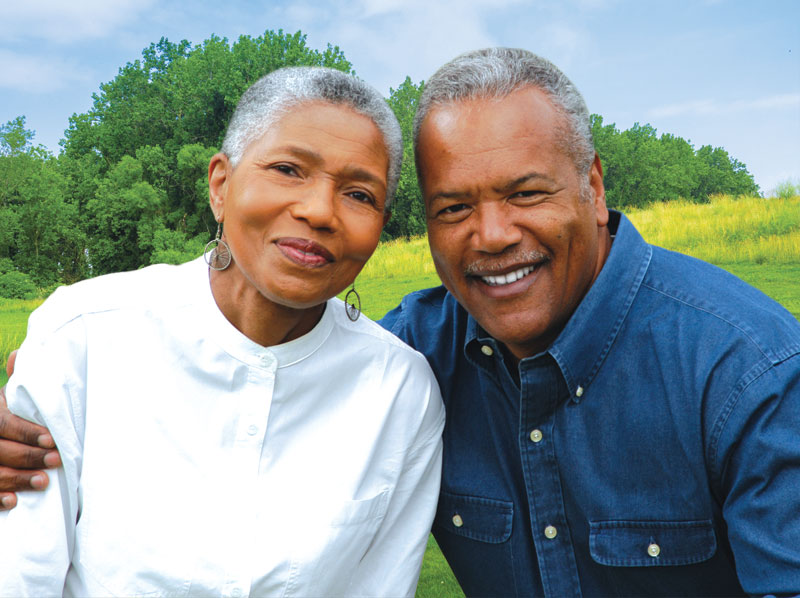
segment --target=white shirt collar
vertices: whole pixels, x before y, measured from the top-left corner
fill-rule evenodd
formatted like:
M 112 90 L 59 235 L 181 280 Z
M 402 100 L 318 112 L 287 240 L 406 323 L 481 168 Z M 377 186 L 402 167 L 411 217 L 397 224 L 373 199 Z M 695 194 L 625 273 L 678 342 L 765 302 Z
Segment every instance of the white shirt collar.
M 247 337 L 228 321 L 215 302 L 210 285 L 210 277 L 197 277 L 206 283 L 196 290 L 202 298 L 201 302 L 203 311 L 207 316 L 209 336 L 219 343 L 222 348 L 233 357 L 251 366 L 273 369 L 290 366 L 308 357 L 321 347 L 330 334 L 334 326 L 333 302 L 329 300 L 320 320 L 311 331 L 300 337 L 288 342 L 268 347 L 261 346 Z M 198 268 L 208 268 L 201 257 L 194 261 Z

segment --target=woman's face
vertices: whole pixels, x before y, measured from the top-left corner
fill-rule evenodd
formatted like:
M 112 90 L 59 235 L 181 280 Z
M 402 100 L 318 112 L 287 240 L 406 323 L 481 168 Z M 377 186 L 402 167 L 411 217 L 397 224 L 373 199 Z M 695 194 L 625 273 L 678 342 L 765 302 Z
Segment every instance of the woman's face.
M 217 153 L 208 166 L 211 204 L 217 219 L 223 221 L 224 238 L 231 248 L 237 273 L 269 300 L 283 306 L 301 309 L 317 305 L 336 295 L 351 283 L 375 249 L 386 217 L 384 211 L 387 186 L 388 156 L 381 134 L 372 121 L 349 108 L 315 101 L 295 107 L 248 146 L 236 168 L 232 168 L 226 156 Z

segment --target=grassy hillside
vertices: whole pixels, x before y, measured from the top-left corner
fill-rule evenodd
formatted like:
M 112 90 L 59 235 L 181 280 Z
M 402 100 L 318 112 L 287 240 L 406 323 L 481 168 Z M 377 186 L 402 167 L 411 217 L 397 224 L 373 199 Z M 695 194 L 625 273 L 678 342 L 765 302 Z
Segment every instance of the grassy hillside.
M 715 197 L 708 205 L 676 202 L 630 212 L 629 216 L 649 242 L 706 260 L 726 269 L 765 292 L 788 308 L 796 317 L 800 316 L 800 198 L 775 199 Z M 427 249 L 427 239 L 419 238 L 404 242 L 396 241 L 382 245 L 357 279 L 356 286 L 362 298 L 362 306 L 367 316 L 377 319 L 396 305 L 407 292 L 440 284 Z M 423 567 L 418 594 L 425 597 L 462 595 L 445 561 L 431 538 Z M 28 315 L 41 301 L 13 301 L 0 299 L 0 355 L 4 356 L 22 341 Z M 6 383 L 3 371 L 0 375 L 0 384 Z

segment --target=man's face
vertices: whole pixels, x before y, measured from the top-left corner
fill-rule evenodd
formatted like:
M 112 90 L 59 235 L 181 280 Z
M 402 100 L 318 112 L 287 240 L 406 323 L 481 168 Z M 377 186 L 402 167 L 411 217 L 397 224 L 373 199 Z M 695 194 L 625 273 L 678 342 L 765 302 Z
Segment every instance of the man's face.
M 489 334 L 504 344 L 518 360 L 544 350 L 557 337 L 598 274 L 611 244 L 605 227 L 608 220 L 600 162 L 596 157 L 589 174 L 580 174 L 559 140 L 564 122 L 544 93 L 529 86 L 500 99 L 475 99 L 436 107 L 427 114 L 420 131 L 418 143 L 419 166 L 426 205 L 429 242 L 436 269 L 445 286 Z

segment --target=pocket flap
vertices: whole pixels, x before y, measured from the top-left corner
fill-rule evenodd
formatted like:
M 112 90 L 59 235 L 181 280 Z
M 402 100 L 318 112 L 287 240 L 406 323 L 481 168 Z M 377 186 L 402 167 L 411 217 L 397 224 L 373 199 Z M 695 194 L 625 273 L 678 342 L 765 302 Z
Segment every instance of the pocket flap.
M 672 566 L 693 564 L 708 560 L 716 551 L 716 538 L 711 520 L 685 521 L 594 521 L 590 522 L 590 552 L 593 560 L 602 565 L 625 567 L 660 566 Z
M 509 539 L 512 530 L 513 510 L 513 502 L 441 492 L 435 521 L 435 525 L 457 535 L 488 543 L 501 543 Z

